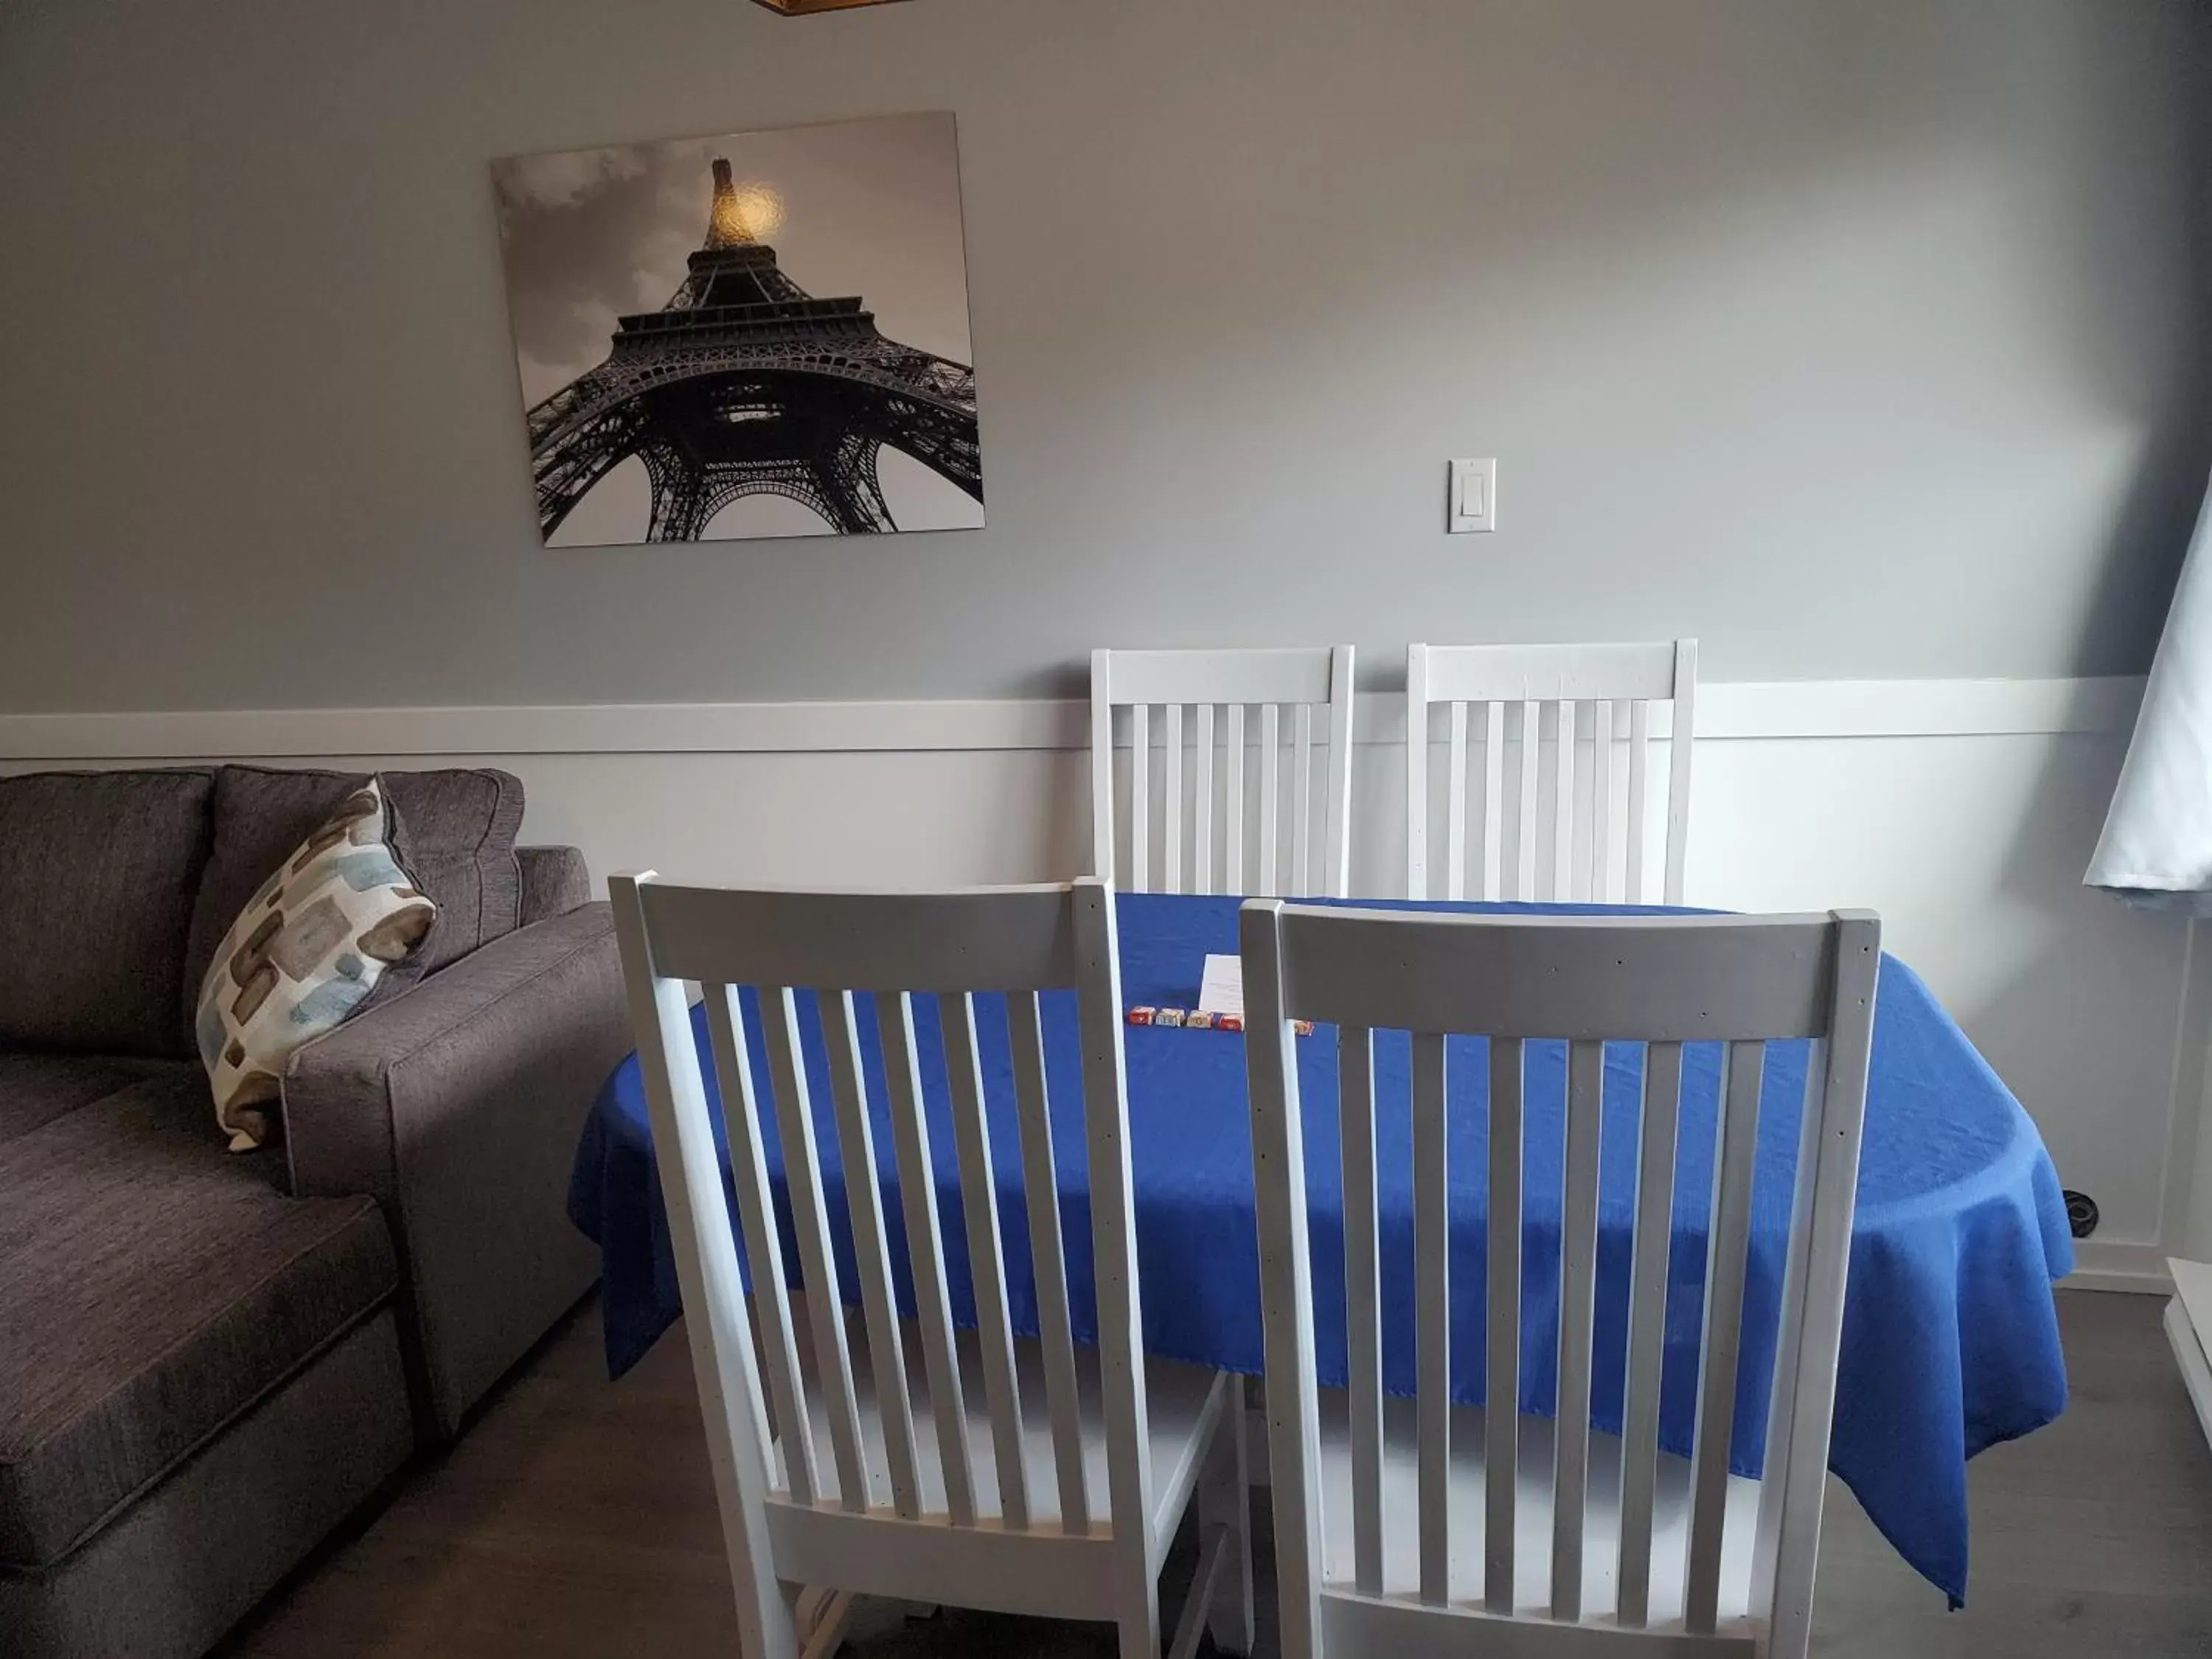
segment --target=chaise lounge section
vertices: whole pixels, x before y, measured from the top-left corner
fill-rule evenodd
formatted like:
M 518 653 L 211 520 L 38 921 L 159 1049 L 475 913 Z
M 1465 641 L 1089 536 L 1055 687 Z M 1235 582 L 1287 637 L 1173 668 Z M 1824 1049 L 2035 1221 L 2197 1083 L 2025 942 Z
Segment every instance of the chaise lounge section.
M 228 1152 L 189 1032 L 191 1006 L 214 947 L 257 886 L 361 781 L 356 774 L 224 767 L 0 777 L 0 1628 L 9 1656 L 191 1656 L 203 1651 L 416 1453 L 455 1437 L 473 1406 L 591 1285 L 594 1261 L 562 1213 L 568 1162 L 593 1092 L 627 1048 L 611 923 L 573 848 L 516 848 L 522 791 L 507 774 L 482 770 L 382 774 L 407 869 L 441 910 L 412 968 L 421 975 L 294 1054 L 282 1079 L 282 1140 L 243 1156 Z

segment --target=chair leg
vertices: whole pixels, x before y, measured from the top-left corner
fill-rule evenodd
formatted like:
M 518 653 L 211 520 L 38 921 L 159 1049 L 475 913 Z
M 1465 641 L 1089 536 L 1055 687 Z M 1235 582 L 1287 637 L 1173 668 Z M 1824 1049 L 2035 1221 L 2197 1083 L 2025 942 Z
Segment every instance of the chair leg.
M 1162 1651 L 1157 1586 L 1152 1584 L 1143 1599 L 1143 1606 L 1133 1614 L 1126 1613 L 1117 1621 L 1118 1659 L 1162 1659 Z
M 1247 1458 L 1247 1393 L 1244 1377 L 1232 1374 L 1224 1376 L 1222 1415 L 1196 1494 L 1201 1538 L 1218 1526 L 1228 1530 L 1223 1559 L 1215 1574 L 1206 1615 L 1206 1627 L 1218 1651 L 1238 1655 L 1250 1654 L 1255 1641 L 1249 1472 Z
M 839 1650 L 855 1611 L 857 1599 L 851 1593 L 809 1587 L 800 1589 L 794 1609 L 801 1659 L 828 1659 Z

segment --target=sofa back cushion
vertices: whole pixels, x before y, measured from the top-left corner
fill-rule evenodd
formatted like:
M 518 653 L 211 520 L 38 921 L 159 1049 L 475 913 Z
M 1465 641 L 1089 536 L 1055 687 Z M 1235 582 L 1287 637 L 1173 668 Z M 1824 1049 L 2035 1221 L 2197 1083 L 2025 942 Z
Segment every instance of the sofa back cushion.
M 490 768 L 378 774 L 392 814 L 394 849 L 404 869 L 439 908 L 438 920 L 401 975 L 386 975 L 378 1000 L 519 927 L 522 887 L 514 845 L 525 805 L 520 781 Z M 368 779 L 367 774 L 226 765 L 215 778 L 213 847 L 192 913 L 179 1006 L 193 999 L 221 940 L 253 896 L 294 850 Z
M 33 774 L 0 779 L 0 1044 L 135 1055 L 190 1056 L 188 1002 L 198 977 L 186 978 L 182 968 L 194 900 L 209 856 L 213 772 L 202 768 L 172 770 Z

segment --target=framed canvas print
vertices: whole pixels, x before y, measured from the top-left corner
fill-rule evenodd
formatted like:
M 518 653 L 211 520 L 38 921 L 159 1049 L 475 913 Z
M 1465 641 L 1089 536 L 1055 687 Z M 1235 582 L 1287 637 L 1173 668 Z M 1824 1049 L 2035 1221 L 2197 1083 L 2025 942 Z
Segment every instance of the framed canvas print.
M 540 529 L 546 544 L 578 546 L 972 528 L 984 522 L 954 117 L 937 112 L 507 158 L 493 163 L 494 185 Z

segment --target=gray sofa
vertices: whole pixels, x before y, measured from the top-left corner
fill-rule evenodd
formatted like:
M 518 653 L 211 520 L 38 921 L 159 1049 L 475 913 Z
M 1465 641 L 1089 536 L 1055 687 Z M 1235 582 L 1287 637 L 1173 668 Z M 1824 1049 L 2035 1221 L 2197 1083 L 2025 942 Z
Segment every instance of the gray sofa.
M 404 864 L 441 908 L 405 981 L 380 986 L 369 1006 L 293 1056 L 283 1081 L 283 1141 L 244 1156 L 228 1152 L 189 1035 L 191 1005 L 215 946 L 256 887 L 359 781 L 347 774 L 233 767 L 0 777 L 0 1650 L 11 1656 L 198 1655 L 416 1453 L 455 1436 L 471 1406 L 590 1285 L 595 1263 L 562 1212 L 568 1167 L 590 1098 L 628 1046 L 611 923 L 573 848 L 515 848 L 522 794 L 514 778 L 488 770 L 383 774 Z

